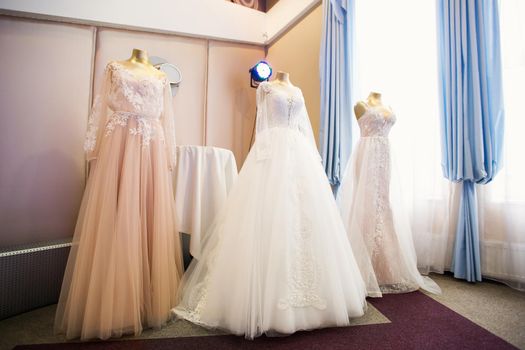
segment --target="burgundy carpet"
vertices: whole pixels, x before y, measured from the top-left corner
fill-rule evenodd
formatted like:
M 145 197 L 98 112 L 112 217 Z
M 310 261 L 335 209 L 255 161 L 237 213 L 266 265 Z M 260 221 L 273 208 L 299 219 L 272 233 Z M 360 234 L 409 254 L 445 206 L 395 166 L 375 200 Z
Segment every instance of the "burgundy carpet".
M 244 349 L 379 349 L 477 349 L 515 349 L 515 347 L 427 296 L 419 292 L 397 295 L 387 295 L 379 299 L 369 300 L 392 323 L 326 329 L 297 333 L 288 337 L 270 338 L 264 336 L 251 341 L 235 336 L 212 336 L 97 342 L 30 345 L 16 346 L 17 350 L 28 349 L 41 350 L 48 349 L 67 350 L 99 349 L 110 350 L 189 349 L 212 349 L 217 350 L 237 348 Z

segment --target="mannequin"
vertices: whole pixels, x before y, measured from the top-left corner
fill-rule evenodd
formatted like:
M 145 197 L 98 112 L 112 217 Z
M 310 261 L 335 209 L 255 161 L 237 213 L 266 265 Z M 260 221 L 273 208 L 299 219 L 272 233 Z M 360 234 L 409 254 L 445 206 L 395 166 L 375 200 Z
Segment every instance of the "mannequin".
M 139 49 L 134 48 L 131 57 L 127 60 L 118 62 L 123 65 L 128 69 L 132 71 L 136 76 L 143 77 L 154 75 L 160 77 L 164 74 L 157 69 L 150 63 L 147 51 Z
M 381 93 L 372 91 L 369 95 L 365 101 L 359 101 L 354 107 L 354 112 L 357 120 L 371 107 L 378 107 L 383 113 L 386 117 L 392 113 L 390 109 L 382 104 Z
M 275 78 L 272 83 L 279 84 L 286 86 L 293 86 L 289 78 L 289 73 L 281 71 L 277 71 Z

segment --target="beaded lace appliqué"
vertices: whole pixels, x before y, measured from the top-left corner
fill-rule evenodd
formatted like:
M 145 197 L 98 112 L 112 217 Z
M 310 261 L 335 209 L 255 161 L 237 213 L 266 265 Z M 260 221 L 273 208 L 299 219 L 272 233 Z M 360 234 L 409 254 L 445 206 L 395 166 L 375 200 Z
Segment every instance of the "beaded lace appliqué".
M 204 280 L 195 286 L 195 290 L 191 292 L 189 301 L 188 302 L 189 308 L 185 310 L 186 317 L 191 321 L 198 323 L 200 322 L 202 313 L 205 306 L 207 302 L 208 292 L 207 286 L 209 282 L 209 276 L 207 273 Z
M 134 111 L 145 111 L 149 109 L 153 106 L 160 106 L 162 103 L 162 87 L 159 88 L 159 84 L 163 84 L 165 81 L 153 76 L 148 76 L 139 78 L 116 62 L 112 66 L 113 71 L 119 72 L 113 76 L 118 87 L 127 102 L 131 104 Z
M 116 126 L 127 127 L 130 118 L 134 118 L 137 122 L 138 126 L 134 128 L 129 128 L 129 133 L 134 136 L 142 136 L 142 146 L 149 146 L 151 140 L 154 136 L 155 132 L 154 131 L 155 129 L 152 124 L 152 121 L 147 118 L 141 117 L 136 115 L 136 114 L 124 112 L 115 112 L 111 117 L 106 125 L 105 136 L 108 136 L 112 134 L 116 127 Z
M 293 96 L 289 96 L 287 99 L 288 109 L 288 122 L 290 125 L 290 121 L 292 114 L 292 113 L 294 106 L 294 101 L 295 103 Z
M 156 135 L 154 123 L 157 122 L 162 110 L 163 100 L 163 88 L 165 80 L 154 77 L 137 78 L 118 62 L 112 62 L 107 66 L 105 75 L 111 74 L 111 82 L 109 82 L 107 96 L 96 96 L 93 106 L 92 112 L 88 120 L 88 128 L 84 144 L 84 149 L 87 153 L 95 149 L 100 128 L 104 128 L 104 135 L 108 136 L 112 134 L 117 126 L 123 127 L 127 127 L 130 118 L 136 119 L 137 127 L 129 127 L 129 133 L 134 136 L 141 136 L 142 146 L 148 146 L 150 142 Z M 104 98 L 108 99 L 109 105 L 115 112 L 109 117 L 105 125 L 100 125 L 103 114 L 107 112 L 103 106 L 102 100 Z M 131 109 L 134 112 L 126 112 Z
M 389 131 L 395 120 L 395 115 L 386 116 L 373 106 L 358 120 L 361 130 L 362 137 L 370 138 L 373 146 L 369 171 L 372 175 L 370 181 L 371 211 L 374 215 L 366 235 L 367 244 L 371 251 L 372 261 L 384 261 L 386 250 L 395 248 L 385 246 L 386 235 L 395 235 L 395 229 L 393 225 L 389 194 L 390 170 L 390 148 L 387 136 Z M 396 261 L 382 266 L 384 276 L 389 282 L 380 283 L 380 290 L 384 293 L 402 293 L 419 289 L 418 284 L 407 279 L 398 272 L 403 267 L 395 266 Z
M 209 258 L 204 268 L 206 269 L 203 280 L 195 285 L 189 293 L 189 298 L 186 307 L 178 309 L 179 312 L 183 313 L 185 318 L 197 324 L 202 324 L 201 319 L 203 312 L 208 300 L 208 286 L 210 282 L 210 272 L 216 260 L 217 253 L 217 249 L 221 249 L 219 245 L 209 252 Z
M 310 218 L 303 212 L 302 197 L 302 192 L 306 185 L 300 176 L 296 181 L 297 187 L 297 205 L 300 209 L 300 215 L 294 219 L 294 241 L 295 251 L 292 264 L 288 272 L 288 287 L 287 296 L 279 300 L 278 305 L 279 309 L 287 309 L 291 307 L 314 307 L 318 309 L 326 309 L 326 302 L 319 294 L 319 282 L 320 272 L 318 268 L 319 265 L 312 250 L 313 246 L 311 230 L 312 230 L 312 223 Z
M 374 245 L 373 255 L 376 256 L 382 250 L 385 215 L 385 210 L 388 205 L 387 183 L 389 176 L 388 162 L 389 162 L 387 150 L 388 146 L 386 138 L 377 137 L 375 146 L 377 147 L 375 167 L 374 169 L 375 189 L 375 226 L 373 239 Z
M 88 152 L 95 150 L 98 128 L 98 120 L 95 119 L 98 114 L 101 106 L 100 96 L 97 96 L 94 102 L 91 115 L 89 116 L 88 123 L 88 128 L 84 144 L 84 151 Z

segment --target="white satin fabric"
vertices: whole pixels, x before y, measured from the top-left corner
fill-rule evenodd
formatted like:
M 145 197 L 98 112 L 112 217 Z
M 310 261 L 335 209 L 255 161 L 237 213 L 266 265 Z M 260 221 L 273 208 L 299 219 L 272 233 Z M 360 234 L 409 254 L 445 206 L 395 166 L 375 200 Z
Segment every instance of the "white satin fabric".
M 180 231 L 191 235 L 190 252 L 193 257 L 199 259 L 201 255 L 201 243 L 204 235 L 208 230 L 217 214 L 223 206 L 229 193 L 237 178 L 238 174 L 236 162 L 233 153 L 229 150 L 216 147 L 186 145 L 177 147 L 177 165 L 175 173 L 175 201 Z

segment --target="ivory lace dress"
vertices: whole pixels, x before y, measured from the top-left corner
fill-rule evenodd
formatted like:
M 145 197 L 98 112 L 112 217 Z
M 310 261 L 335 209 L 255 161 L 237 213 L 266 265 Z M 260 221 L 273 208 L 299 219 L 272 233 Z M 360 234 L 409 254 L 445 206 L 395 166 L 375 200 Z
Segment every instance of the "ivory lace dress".
M 388 135 L 397 118 L 392 112 L 388 113 L 377 107 L 369 106 L 367 110 L 358 120 L 361 136 L 348 163 L 338 194 L 338 202 L 342 216 L 351 244 L 364 242 L 367 249 L 359 252 L 354 251 L 369 290 L 377 290 L 377 285 L 382 293 L 400 293 L 413 291 L 421 288 L 434 293 L 440 293 L 440 287 L 429 278 L 421 276 L 417 268 L 417 260 L 408 216 L 403 210 L 400 196 L 395 194 L 400 190 L 397 183 L 391 185 L 391 151 Z
M 102 91 L 96 98 L 89 122 L 85 146 L 91 167 L 79 214 L 56 315 L 55 329 L 69 338 L 106 338 L 127 333 L 139 334 L 144 327 L 160 327 L 170 319 L 170 309 L 176 305 L 176 292 L 182 272 L 180 241 L 176 227 L 171 170 L 174 164 L 174 124 L 171 106 L 172 102 L 169 85 L 165 77 L 149 76 L 141 79 L 118 62 L 110 62 L 106 68 Z

